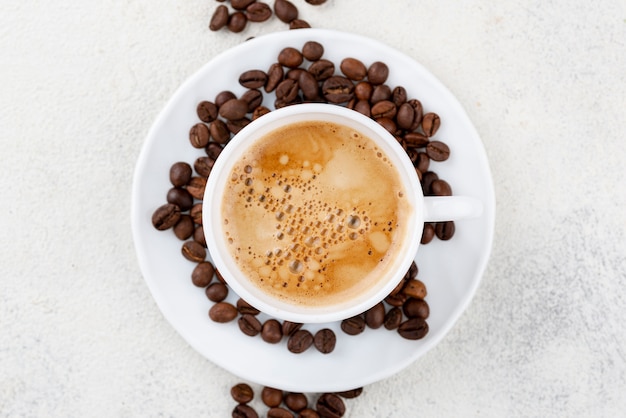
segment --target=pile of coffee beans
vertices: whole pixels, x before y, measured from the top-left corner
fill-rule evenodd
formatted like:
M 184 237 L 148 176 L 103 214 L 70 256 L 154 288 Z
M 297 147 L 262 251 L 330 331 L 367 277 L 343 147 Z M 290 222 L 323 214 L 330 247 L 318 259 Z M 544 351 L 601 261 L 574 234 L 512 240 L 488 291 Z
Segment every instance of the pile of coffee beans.
M 261 399 L 264 406 L 268 408 L 265 416 L 269 418 L 339 418 L 345 415 L 346 409 L 344 399 L 350 399 L 358 397 L 362 392 L 362 388 L 341 392 L 320 394 L 314 402 L 309 402 L 309 398 L 304 393 L 294 392 L 287 392 L 267 386 L 262 388 Z M 247 383 L 238 383 L 230 389 L 231 396 L 237 403 L 232 412 L 232 418 L 257 418 L 260 414 L 249 404 L 254 398 L 254 390 Z
M 274 13 L 278 19 L 289 25 L 289 29 L 311 28 L 310 24 L 304 20 L 299 18 L 299 11 L 295 4 L 288 0 L 274 0 L 273 9 L 270 5 L 264 2 L 253 0 L 229 0 L 232 10 L 225 4 L 218 5 L 213 14 L 210 20 L 209 27 L 210 31 L 217 31 L 225 28 L 234 33 L 238 33 L 243 31 L 249 22 L 255 23 L 264 22 L 270 19 Z M 306 3 L 313 5 L 320 5 L 326 2 L 326 0 L 306 0 Z M 226 0 L 216 0 L 221 3 L 226 3 Z

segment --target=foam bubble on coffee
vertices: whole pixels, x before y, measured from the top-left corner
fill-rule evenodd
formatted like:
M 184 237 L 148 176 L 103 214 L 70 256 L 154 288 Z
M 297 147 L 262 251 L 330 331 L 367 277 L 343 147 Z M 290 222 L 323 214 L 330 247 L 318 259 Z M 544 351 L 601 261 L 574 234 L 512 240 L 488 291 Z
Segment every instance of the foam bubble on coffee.
M 406 233 L 406 220 L 411 210 L 397 170 L 371 139 L 346 126 L 320 121 L 309 121 L 292 124 L 278 129 L 255 142 L 235 165 L 226 189 L 222 206 L 224 228 L 230 251 L 242 271 L 266 292 L 293 303 L 316 306 L 334 304 L 369 289 L 394 263 L 393 255 L 401 245 Z

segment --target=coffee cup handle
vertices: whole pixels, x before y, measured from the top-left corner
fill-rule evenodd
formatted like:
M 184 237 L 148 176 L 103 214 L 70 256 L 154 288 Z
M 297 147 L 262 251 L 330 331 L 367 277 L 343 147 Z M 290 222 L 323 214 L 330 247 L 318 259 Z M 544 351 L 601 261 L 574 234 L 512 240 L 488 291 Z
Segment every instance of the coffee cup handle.
M 466 196 L 424 196 L 424 222 L 439 222 L 475 218 L 480 216 L 483 211 L 483 205 L 481 201 L 475 198 Z

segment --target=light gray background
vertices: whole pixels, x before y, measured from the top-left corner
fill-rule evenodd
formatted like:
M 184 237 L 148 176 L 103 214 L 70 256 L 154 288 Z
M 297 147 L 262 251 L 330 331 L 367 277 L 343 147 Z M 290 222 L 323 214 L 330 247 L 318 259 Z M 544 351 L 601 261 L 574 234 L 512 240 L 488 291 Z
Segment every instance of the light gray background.
M 491 164 L 497 199 L 496 235 L 491 260 L 474 302 L 443 342 L 403 372 L 366 388 L 362 397 L 348 402 L 348 417 L 384 417 L 623 416 L 626 405 L 626 209 L 626 3 L 622 1 L 489 1 L 331 0 L 319 8 L 294 0 L 302 15 L 314 27 L 344 30 L 377 38 L 413 57 L 432 71 L 459 99 L 480 133 Z M 217 2 L 209 0 L 60 1 L 4 0 L 0 2 L 0 281 L 0 416 L 82 417 L 87 416 L 229 416 L 234 405 L 228 391 L 239 379 L 205 360 L 189 347 L 166 322 L 153 301 L 139 271 L 130 232 L 130 197 L 133 169 L 148 129 L 176 87 L 210 58 L 252 36 L 287 29 L 275 18 L 238 34 L 209 32 L 208 23 Z

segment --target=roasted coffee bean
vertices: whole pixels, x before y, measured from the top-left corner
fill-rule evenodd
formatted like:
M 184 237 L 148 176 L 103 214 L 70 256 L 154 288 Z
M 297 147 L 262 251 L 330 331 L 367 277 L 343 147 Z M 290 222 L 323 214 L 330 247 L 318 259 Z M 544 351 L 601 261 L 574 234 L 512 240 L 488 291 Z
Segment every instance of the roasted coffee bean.
M 187 190 L 195 199 L 202 200 L 203 198 L 207 180 L 202 177 L 193 176 L 189 181 L 187 186 Z
M 353 96 L 354 84 L 347 78 L 340 76 L 332 76 L 325 80 L 322 86 L 322 92 L 327 101 L 336 104 L 348 102 Z
M 415 170 L 418 177 L 418 179 L 420 182 L 421 184 L 422 178 L 422 173 L 417 167 Z
M 407 101 L 407 93 L 405 88 L 401 86 L 396 86 L 392 91 L 392 95 L 391 99 L 397 107 L 399 107 Z
M 281 324 L 277 320 L 273 319 L 269 319 L 263 324 L 261 332 L 261 336 L 264 341 L 271 344 L 275 344 L 281 341 L 283 336 L 282 331 Z
M 217 106 L 213 103 L 208 101 L 201 101 L 197 106 L 197 114 L 200 120 L 207 123 L 211 122 L 217 118 L 218 112 Z
M 208 127 L 203 123 L 200 123 L 193 125 L 189 132 L 189 138 L 191 145 L 195 148 L 201 148 L 205 147 L 208 143 L 210 139 L 210 135 Z
M 193 233 L 193 240 L 197 242 L 201 245 L 206 248 L 207 247 L 205 235 L 204 237 L 203 225 L 197 225 Z
M 192 236 L 194 232 L 194 225 L 192 220 L 189 215 L 181 215 L 179 220 L 173 228 L 174 233 L 177 238 L 181 240 L 186 240 Z
M 324 51 L 323 45 L 315 41 L 308 41 L 303 45 L 302 50 L 302 55 L 309 61 L 316 61 L 320 59 L 323 55 Z
M 274 7 L 274 12 L 279 19 L 285 23 L 289 23 L 294 20 L 298 18 L 298 10 L 296 6 L 288 0 L 275 0 Z
M 357 315 L 350 318 L 344 319 L 341 323 L 341 328 L 346 334 L 351 335 L 357 335 L 363 332 L 365 328 L 365 320 L 361 315 Z
M 374 87 L 370 99 L 371 104 L 373 105 L 381 101 L 390 99 L 392 94 L 390 87 L 386 84 L 382 84 Z
M 249 336 L 256 336 L 261 332 L 262 326 L 261 322 L 253 315 L 248 314 L 244 314 L 239 317 L 238 321 L 238 325 L 241 331 L 245 334 Z
M 237 11 L 229 15 L 228 21 L 227 23 L 227 27 L 231 32 L 236 33 L 242 32 L 245 28 L 247 24 L 247 19 L 244 13 L 240 11 Z
M 255 120 L 264 115 L 270 112 L 270 109 L 264 106 L 258 106 L 253 112 L 252 120 Z
M 321 417 L 328 418 L 338 418 L 342 417 L 345 413 L 345 405 L 341 398 L 338 395 L 330 393 L 323 393 L 318 399 L 316 403 L 316 409 Z
M 273 63 L 270 67 L 268 71 L 268 77 L 266 83 L 264 90 L 268 93 L 274 91 L 278 84 L 283 80 L 284 76 L 284 70 L 282 65 L 278 63 Z
M 287 103 L 293 102 L 298 96 L 299 88 L 297 81 L 287 78 L 279 83 L 276 89 L 276 96 L 277 100 L 281 100 Z
M 207 166 L 212 169 L 213 164 L 220 154 L 222 152 L 223 148 L 219 143 L 215 142 L 210 142 L 205 149 L 205 151 L 207 155 L 212 162 L 207 162 Z M 200 174 L 199 171 L 198 174 Z
M 315 5 L 321 5 L 325 3 L 327 1 L 325 0 L 305 0 L 308 4 Z
M 209 28 L 212 31 L 217 31 L 221 29 L 227 25 L 228 21 L 229 14 L 227 6 L 223 5 L 219 5 L 214 12 L 212 16 L 210 21 Z
M 249 5 L 246 9 L 245 14 L 249 22 L 262 22 L 268 20 L 272 15 L 272 11 L 269 5 L 265 3 L 259 1 L 255 1 Z
M 368 327 L 374 329 L 378 329 L 383 325 L 385 317 L 385 309 L 384 304 L 381 302 L 368 309 L 365 313 L 365 322 Z
M 417 275 L 419 270 L 418 271 L 418 267 L 415 261 L 413 261 L 406 275 L 407 279 L 412 279 L 416 278 Z
M 308 400 L 306 396 L 302 393 L 294 392 L 284 394 L 283 401 L 287 407 L 291 410 L 295 412 L 299 412 L 304 409 L 308 406 Z
M 386 117 L 381 117 L 374 119 L 389 132 L 394 135 L 397 131 L 397 127 L 393 119 Z
M 374 85 L 379 85 L 385 83 L 388 77 L 389 73 L 389 69 L 387 65 L 382 62 L 378 61 L 371 64 L 367 71 L 367 77 L 368 81 Z
M 356 99 L 362 100 L 369 101 L 371 97 L 373 91 L 373 87 L 369 82 L 365 81 L 361 81 L 355 85 L 354 91 Z
M 365 100 L 358 100 L 355 104 L 353 110 L 354 110 L 368 117 L 371 117 L 371 109 L 369 101 Z
M 264 86 L 267 80 L 267 75 L 264 71 L 260 70 L 248 70 L 241 74 L 238 81 L 244 87 L 251 89 L 256 89 L 260 88 Z
M 209 128 L 211 135 L 215 142 L 221 144 L 225 144 L 230 138 L 231 134 L 225 122 L 220 119 L 216 119 L 216 120 L 212 122 Z
M 242 129 L 250 123 L 250 119 L 246 118 L 241 118 L 243 119 L 233 120 L 229 120 L 225 123 L 228 129 L 231 133 L 235 135 Z
M 363 391 L 363 387 L 359 387 L 351 390 L 339 392 L 336 392 L 336 394 L 344 398 L 348 399 L 352 399 L 357 397 L 361 395 Z
M 407 146 L 418 148 L 424 147 L 429 143 L 429 139 L 424 135 L 418 132 L 407 132 L 403 137 L 404 141 L 406 142 Z M 407 103 L 401 106 L 401 109 L 405 107 L 405 106 L 411 108 L 412 113 L 411 117 L 414 118 L 415 116 L 414 108 Z M 398 119 L 400 118 L 400 109 L 397 118 Z M 401 128 L 406 129 L 401 126 L 399 120 L 398 123 Z M 404 109 L 408 112 L 410 111 Z
M 296 323 L 289 321 L 284 321 L 282 325 L 282 334 L 285 336 L 290 336 L 296 332 L 296 331 L 300 330 L 303 325 L 302 323 Z
M 322 81 L 326 80 L 333 75 L 335 71 L 335 67 L 334 63 L 325 59 L 321 59 L 314 62 L 308 67 L 308 71 L 314 76 L 317 81 Z
M 226 284 L 226 282 L 224 278 L 218 269 L 217 268 L 215 272 L 217 280 L 220 282 L 224 284 Z
M 427 322 L 421 318 L 409 318 L 408 320 L 400 324 L 398 328 L 398 332 L 403 338 L 411 340 L 417 340 L 425 337 L 429 330 Z
M 208 286 L 211 282 L 214 276 L 215 272 L 214 267 L 212 263 L 207 261 L 203 261 L 198 264 L 194 269 L 191 274 L 192 282 L 195 286 L 204 288 Z
M 232 413 L 232 418 L 257 418 L 259 417 L 257 413 L 253 408 L 246 404 L 238 404 L 234 409 Z
M 314 77 L 310 72 L 306 71 L 302 71 L 299 76 L 298 80 L 298 84 L 305 100 L 314 100 L 318 98 L 319 94 L 319 87 L 317 82 Z
M 243 404 L 250 402 L 254 396 L 254 392 L 252 388 L 248 384 L 244 383 L 239 383 L 231 388 L 230 393 L 232 398 L 237 402 Z
M 425 152 L 419 152 L 418 151 L 416 160 L 414 161 L 414 165 L 419 172 L 420 173 L 425 173 L 428 171 L 430 164 L 430 159 Z M 424 188 L 425 192 L 425 194 L 428 194 L 430 189 Z M 431 180 L 429 184 L 433 182 Z
M 422 244 L 427 244 L 431 242 L 435 235 L 435 228 L 433 224 L 431 223 L 425 223 L 422 233 L 421 239 L 420 242 Z
M 172 165 L 170 169 L 169 176 L 170 181 L 173 186 L 177 187 L 181 187 L 187 184 L 190 179 L 192 175 L 192 171 L 191 167 L 188 163 L 184 162 L 177 162 Z
M 440 124 L 440 117 L 436 114 L 431 112 L 423 115 L 422 124 L 422 130 L 426 136 L 431 137 L 435 135 L 439 128 Z
M 367 74 L 367 70 L 363 62 L 357 59 L 353 58 L 346 58 L 341 61 L 340 65 L 340 69 L 343 74 L 350 80 L 359 81 L 364 79 Z
M 205 260 L 206 256 L 206 249 L 198 243 L 194 241 L 187 241 L 182 245 L 181 251 L 182 255 L 188 260 L 194 262 L 199 263 Z
M 254 307 L 244 300 L 240 298 L 236 301 L 236 306 L 241 315 L 242 314 L 258 315 L 261 312 L 256 308 Z
M 390 295 L 385 298 L 384 301 L 388 304 L 395 307 L 400 307 L 403 305 L 407 298 L 408 297 L 401 292 L 394 295 Z
M 191 208 L 189 214 L 193 222 L 198 225 L 202 225 L 203 224 L 202 217 L 202 210 L 203 204 L 201 202 L 194 204 Z
M 235 307 L 231 304 L 227 302 L 222 301 L 214 304 L 209 311 L 209 317 L 215 322 L 221 323 L 225 323 L 229 322 L 233 320 L 237 317 L 238 313 Z
M 199 157 L 195 160 L 194 164 L 194 168 L 198 175 L 204 178 L 206 178 L 209 176 L 215 160 L 210 158 L 208 157 Z
M 402 293 L 408 297 L 419 299 L 423 299 L 426 297 L 427 293 L 426 287 L 423 282 L 417 279 L 408 280 L 403 288 Z
M 270 387 L 265 387 L 262 389 L 261 396 L 262 401 L 267 407 L 271 407 L 270 408 L 279 406 L 282 402 L 283 396 L 283 392 L 278 389 Z
M 231 99 L 223 104 L 219 109 L 219 115 L 228 120 L 235 120 L 242 119 L 246 114 L 248 110 L 248 103 L 241 99 Z
M 452 191 L 450 185 L 446 181 L 441 179 L 437 179 L 431 183 L 431 185 L 430 189 L 432 194 L 436 196 L 450 196 L 452 195 Z
M 228 295 L 229 290 L 227 286 L 220 282 L 215 282 L 217 283 L 212 283 L 206 288 L 205 293 L 208 299 L 213 302 L 221 302 L 225 300 Z
M 323 354 L 327 354 L 333 351 L 335 347 L 336 343 L 336 335 L 331 329 L 325 328 L 317 331 L 314 336 L 314 344 L 317 349 Z
M 241 100 L 244 100 L 248 105 L 247 112 L 252 113 L 256 108 L 260 106 L 263 100 L 263 96 L 260 90 L 254 89 L 249 89 L 241 96 Z
M 301 19 L 295 19 L 290 22 L 289 23 L 289 28 L 290 30 L 299 29 L 311 28 L 310 24 L 306 21 Z
M 192 207 L 193 203 L 193 197 L 186 189 L 178 187 L 174 187 L 169 190 L 166 197 L 167 202 L 177 205 L 183 212 L 188 210 Z
M 303 352 L 307 350 L 313 343 L 313 335 L 307 330 L 300 329 L 292 334 L 289 338 L 287 343 L 287 347 L 290 352 L 298 354 Z
M 279 54 L 277 59 L 278 63 L 286 67 L 291 68 L 298 68 L 303 61 L 303 57 L 300 51 L 294 48 L 290 47 L 286 47 L 281 50 Z
M 413 124 L 415 116 L 415 112 L 413 107 L 409 103 L 404 103 L 398 108 L 397 115 L 397 123 L 400 128 L 406 130 L 410 129 Z
M 173 227 L 179 220 L 181 215 L 181 211 L 179 207 L 174 204 L 168 203 L 163 205 L 156 209 L 152 216 L 152 223 L 154 227 L 158 230 L 166 230 Z
M 441 241 L 446 241 L 452 238 L 455 232 L 455 225 L 453 221 L 448 221 L 444 222 L 439 222 L 435 224 L 435 234 Z
M 219 109 L 223 104 L 232 99 L 236 99 L 237 98 L 235 94 L 231 91 L 227 90 L 224 90 L 217 94 L 214 101 L 216 105 Z
M 291 68 L 293 69 L 289 69 L 285 75 L 285 77 L 291 79 L 295 81 L 298 81 L 301 74 L 302 73 L 307 71 L 301 68 Z
M 430 159 L 440 162 L 448 159 L 450 154 L 449 147 L 444 143 L 440 141 L 430 141 L 426 147 L 426 152 Z
M 427 319 L 429 315 L 429 306 L 427 302 L 422 299 L 409 298 L 404 304 L 402 309 L 405 315 L 409 318 L 418 317 L 423 319 Z
M 382 100 L 375 103 L 371 108 L 372 118 L 376 119 L 381 118 L 387 118 L 391 119 L 395 117 L 397 112 L 397 109 L 394 103 L 388 100 Z
M 294 418 L 294 417 L 293 413 L 281 407 L 273 407 L 275 408 L 270 408 L 267 412 L 267 418 Z
M 394 289 L 390 292 L 389 296 L 393 296 L 397 295 L 401 291 L 405 284 L 408 279 L 405 275 L 398 283 Z
M 309 408 L 307 408 L 299 412 L 298 418 L 320 418 L 320 416 L 317 411 L 314 410 Z
M 428 195 L 430 192 L 430 187 L 433 181 L 437 179 L 438 179 L 438 175 L 434 172 L 430 171 L 421 171 L 423 172 L 422 183 L 421 181 L 422 188 L 424 195 Z
M 384 327 L 388 330 L 392 330 L 398 328 L 398 327 L 402 321 L 403 317 L 402 311 L 401 311 L 400 307 L 393 307 L 386 313 L 384 321 Z
M 237 10 L 245 10 L 248 6 L 256 1 L 257 0 L 231 0 L 230 2 L 232 7 Z

